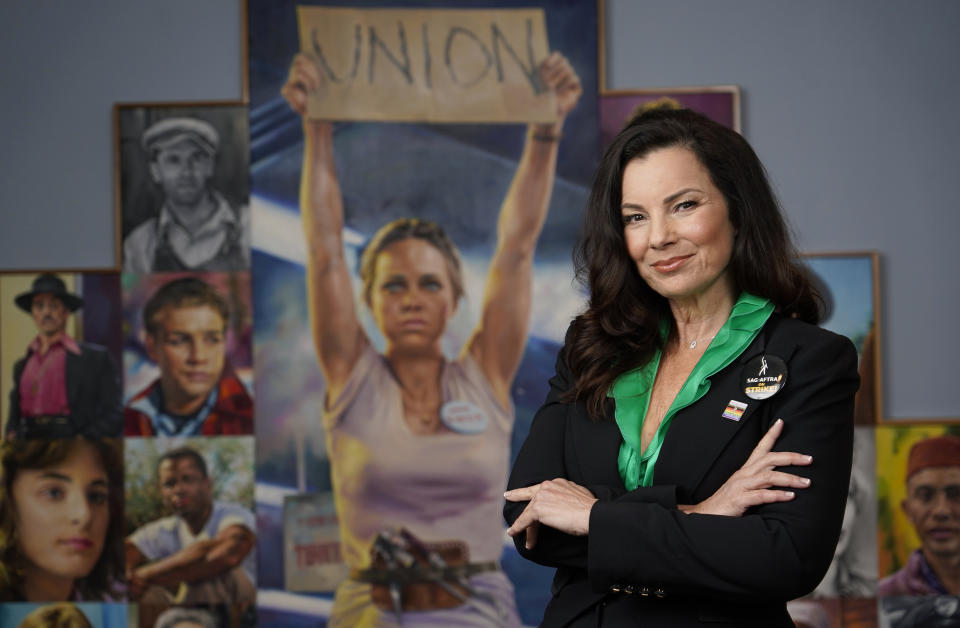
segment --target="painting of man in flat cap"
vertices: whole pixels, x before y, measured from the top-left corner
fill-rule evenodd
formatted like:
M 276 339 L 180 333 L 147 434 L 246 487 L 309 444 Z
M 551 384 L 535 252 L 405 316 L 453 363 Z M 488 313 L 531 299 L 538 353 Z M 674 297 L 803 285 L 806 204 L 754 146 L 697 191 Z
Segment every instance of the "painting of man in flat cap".
M 170 107 L 118 105 L 116 110 L 123 245 L 123 271 L 130 273 L 171 272 L 197 270 L 208 271 L 248 271 L 250 263 L 250 231 L 247 165 L 248 161 L 246 112 L 242 106 L 216 106 Z

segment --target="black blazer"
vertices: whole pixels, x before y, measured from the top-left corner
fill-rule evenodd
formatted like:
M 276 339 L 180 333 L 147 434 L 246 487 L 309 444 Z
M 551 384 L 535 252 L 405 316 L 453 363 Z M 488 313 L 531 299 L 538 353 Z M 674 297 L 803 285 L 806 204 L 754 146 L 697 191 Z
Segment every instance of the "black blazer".
M 71 421 L 68 430 L 57 436 L 67 437 L 81 435 L 96 437 L 118 437 L 122 435 L 122 405 L 120 381 L 117 370 L 107 351 L 99 345 L 78 342 L 82 354 L 78 355 L 67 351 L 65 363 L 65 378 Z M 15 363 L 13 370 L 14 385 L 10 393 L 10 410 L 5 430 L 6 435 L 19 428 L 21 416 L 19 386 L 26 363 L 31 354 L 29 350 L 26 355 Z
M 558 568 L 542 626 L 700 626 L 706 623 L 792 627 L 784 602 L 811 592 L 826 573 L 839 536 L 851 468 L 854 395 L 858 387 L 857 354 L 850 340 L 814 326 L 774 314 L 754 341 L 733 363 L 710 378 L 710 389 L 699 401 L 676 413 L 668 429 L 655 468 L 653 485 L 627 492 L 618 473 L 617 460 L 622 438 L 609 404 L 607 421 L 591 422 L 582 402 L 567 404 L 559 400 L 573 380 L 561 353 L 545 404 L 539 409 L 507 483 L 511 489 L 562 477 L 589 488 L 599 500 L 591 510 L 589 535 L 578 538 L 541 525 L 536 546 L 528 552 L 523 533 L 515 538 L 517 550 L 528 559 Z M 754 507 L 742 517 L 683 514 L 676 504 L 697 504 L 712 495 L 744 462 L 776 417 L 785 420 L 785 428 L 774 449 L 813 455 L 812 466 L 780 468 L 812 479 L 811 486 L 797 491 L 793 501 Z M 786 385 L 768 400 L 747 398 L 741 376 L 747 362 L 761 355 L 780 357 L 788 366 Z M 722 417 L 731 399 L 748 403 L 739 421 Z M 506 503 L 505 519 L 512 524 L 527 503 Z

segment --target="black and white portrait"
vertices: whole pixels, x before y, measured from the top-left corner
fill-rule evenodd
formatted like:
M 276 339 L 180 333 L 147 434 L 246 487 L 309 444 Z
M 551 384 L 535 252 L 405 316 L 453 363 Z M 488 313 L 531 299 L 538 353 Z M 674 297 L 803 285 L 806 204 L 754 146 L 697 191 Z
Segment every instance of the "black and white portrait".
M 133 104 L 115 106 L 115 128 L 119 186 L 117 192 L 123 240 L 123 272 L 138 273 L 185 271 L 189 270 L 222 271 L 248 270 L 250 264 L 249 162 L 249 132 L 246 106 L 236 104 L 153 105 Z
M 835 555 L 827 573 L 813 593 L 814 597 L 827 598 L 868 598 L 876 596 L 877 578 L 877 519 L 875 466 L 876 462 L 876 447 L 872 427 L 857 426 L 854 435 L 854 454 L 848 495 L 840 537 Z

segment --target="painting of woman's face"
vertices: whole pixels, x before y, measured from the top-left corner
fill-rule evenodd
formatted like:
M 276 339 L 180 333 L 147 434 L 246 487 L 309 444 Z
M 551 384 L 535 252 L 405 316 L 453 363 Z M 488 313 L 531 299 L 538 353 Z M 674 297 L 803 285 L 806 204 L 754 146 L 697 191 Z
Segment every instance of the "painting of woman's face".
M 31 572 L 62 578 L 81 578 L 90 573 L 103 551 L 110 517 L 110 500 L 108 475 L 96 450 L 92 445 L 80 442 L 74 447 L 62 462 L 42 469 L 22 469 L 17 472 L 12 484 L 16 531 L 20 551 L 26 560 L 28 577 Z
M 414 350 L 434 347 L 444 332 L 448 320 L 457 308 L 444 254 L 428 242 L 413 237 L 391 243 L 377 257 L 374 273 L 374 286 L 371 294 L 370 305 L 376 324 L 391 346 Z

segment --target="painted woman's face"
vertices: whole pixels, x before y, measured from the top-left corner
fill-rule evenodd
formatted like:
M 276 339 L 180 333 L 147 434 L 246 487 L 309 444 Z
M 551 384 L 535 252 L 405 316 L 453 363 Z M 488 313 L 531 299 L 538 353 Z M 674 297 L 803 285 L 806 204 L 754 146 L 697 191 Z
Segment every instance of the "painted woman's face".
M 414 351 L 433 349 L 441 338 L 448 320 L 455 312 L 454 294 L 443 253 L 426 241 L 416 238 L 407 238 L 390 244 L 379 253 L 374 268 L 374 283 L 370 301 L 371 310 L 378 327 L 392 347 Z
M 74 447 L 61 463 L 47 468 L 18 471 L 13 481 L 12 491 L 15 508 L 15 523 L 21 552 L 32 567 L 59 578 L 83 578 L 92 570 L 103 550 L 109 522 L 109 481 L 99 457 L 92 445 L 81 443 Z

